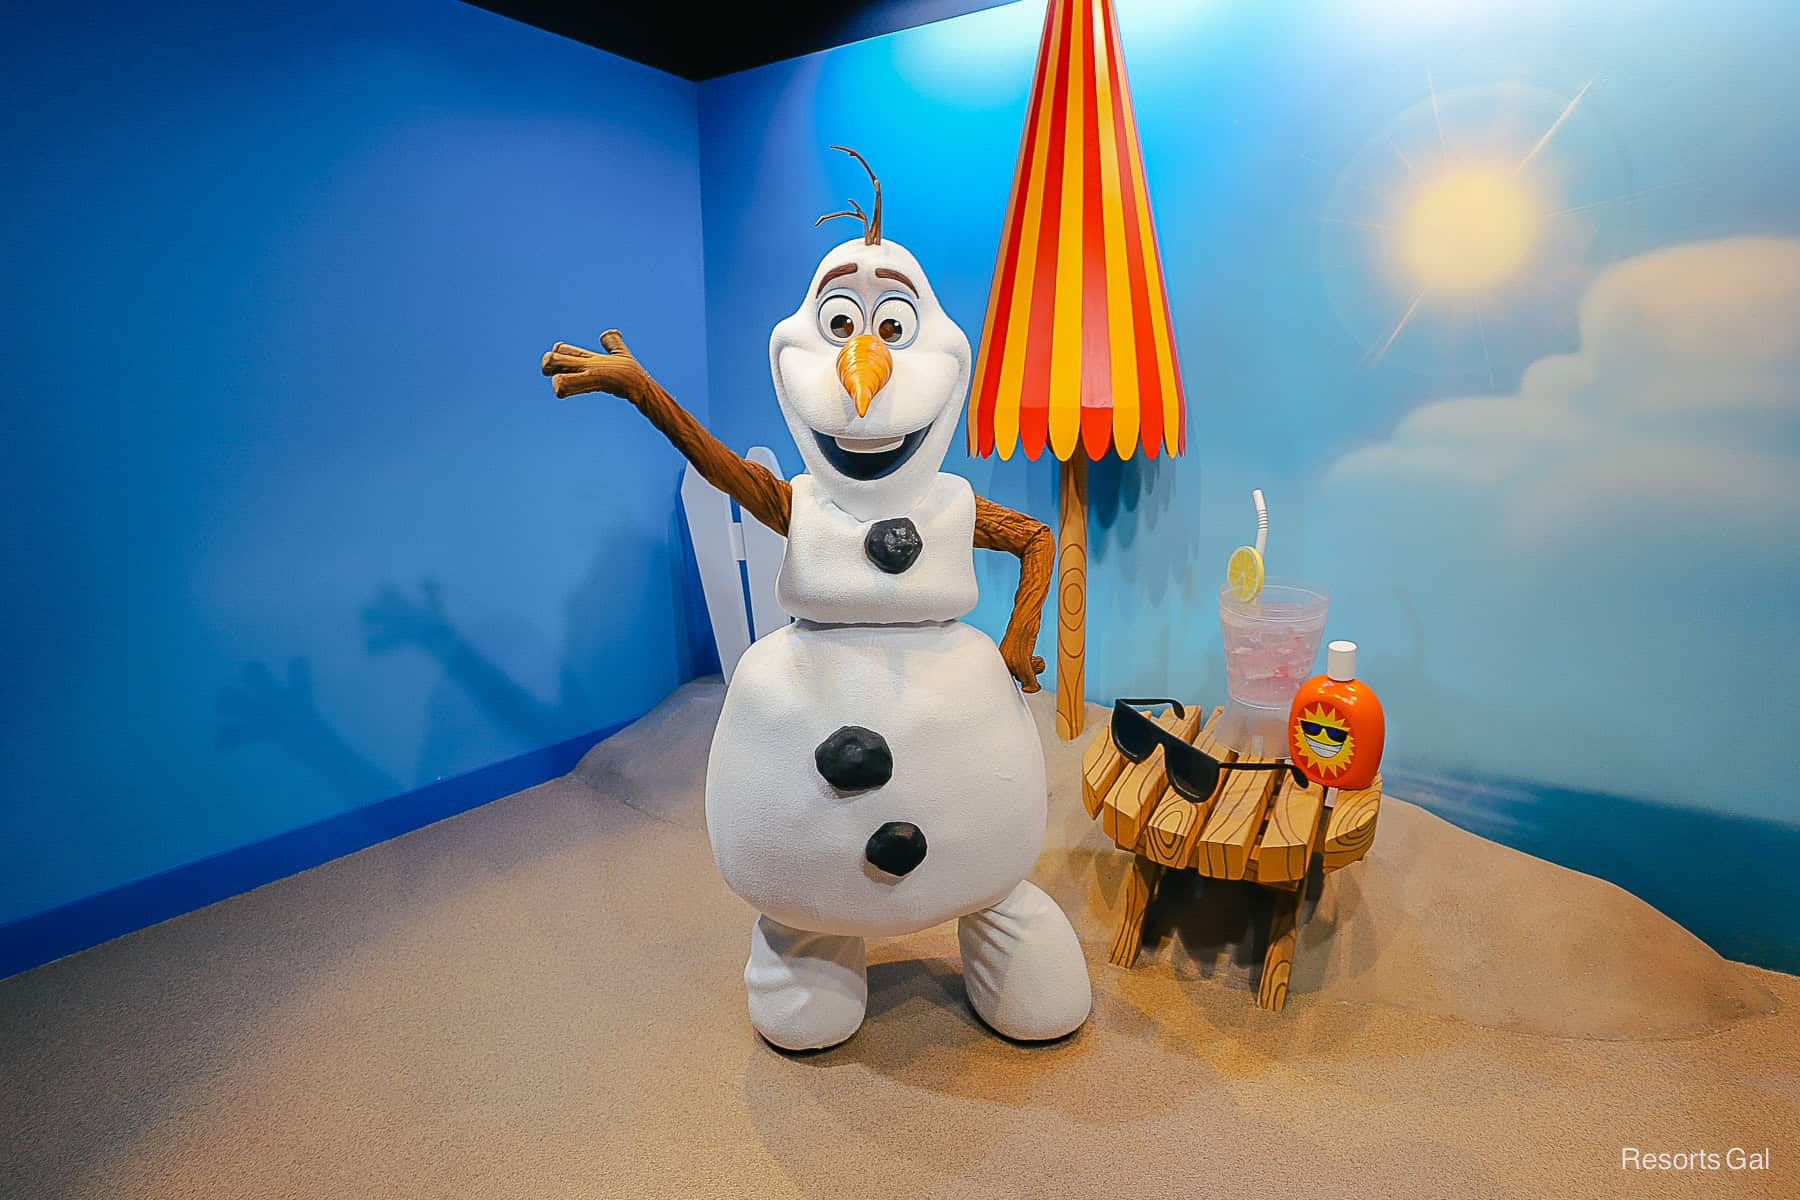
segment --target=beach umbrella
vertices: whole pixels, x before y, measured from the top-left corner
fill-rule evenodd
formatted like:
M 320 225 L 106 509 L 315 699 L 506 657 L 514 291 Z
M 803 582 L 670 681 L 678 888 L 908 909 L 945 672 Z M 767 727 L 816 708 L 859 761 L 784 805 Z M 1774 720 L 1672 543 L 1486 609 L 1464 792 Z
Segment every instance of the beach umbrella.
M 1087 535 L 1087 462 L 1104 456 L 1185 452 L 1186 409 L 1161 262 L 1112 0 L 1050 0 L 970 393 L 969 451 L 1009 459 L 1018 451 L 1034 462 L 1048 449 L 1060 463 L 1057 610 L 1058 646 L 1058 733 L 1067 740 L 1079 735 L 1083 724 Z

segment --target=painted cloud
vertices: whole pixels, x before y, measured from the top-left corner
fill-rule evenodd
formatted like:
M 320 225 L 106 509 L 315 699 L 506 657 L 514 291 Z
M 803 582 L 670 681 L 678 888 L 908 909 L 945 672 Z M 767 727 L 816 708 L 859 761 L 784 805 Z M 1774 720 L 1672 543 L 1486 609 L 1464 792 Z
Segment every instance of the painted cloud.
M 1517 396 L 1463 398 L 1426 405 L 1404 419 L 1387 442 L 1346 455 L 1330 468 L 1329 482 L 1398 477 L 1503 487 L 1505 531 L 1524 542 L 1558 538 L 1575 529 L 1563 497 L 1584 497 L 1598 520 L 1641 513 L 1645 504 L 1674 517 L 1700 509 L 1737 516 L 1752 530 L 1792 529 L 1800 497 L 1791 450 L 1800 418 L 1800 239 L 1745 239 L 1677 246 L 1619 264 L 1596 281 L 1582 303 L 1580 351 L 1541 359 L 1525 372 Z
M 1334 573 L 1380 571 L 1412 608 L 1420 678 L 1401 683 L 1418 704 L 1422 752 L 1512 774 L 1793 820 L 1784 780 L 1793 771 L 1789 738 L 1800 739 L 1790 628 L 1800 592 L 1800 239 L 1744 238 L 1674 246 L 1617 264 L 1592 283 L 1581 305 L 1579 350 L 1542 359 L 1526 369 L 1516 395 L 1468 397 L 1427 404 L 1405 417 L 1386 441 L 1345 454 L 1326 473 L 1323 489 L 1341 535 L 1317 548 Z M 1441 708 L 1446 695 L 1467 686 L 1480 694 L 1464 720 Z M 1682 763 L 1697 756 L 1736 760 L 1720 772 L 1695 772 Z M 1381 596 L 1368 595 L 1363 615 L 1379 629 Z

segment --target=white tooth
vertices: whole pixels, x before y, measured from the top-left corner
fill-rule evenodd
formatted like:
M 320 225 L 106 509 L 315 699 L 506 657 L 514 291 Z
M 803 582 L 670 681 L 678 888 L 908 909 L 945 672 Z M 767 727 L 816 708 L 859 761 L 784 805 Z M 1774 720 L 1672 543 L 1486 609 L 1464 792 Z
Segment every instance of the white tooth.
M 905 440 L 901 437 L 877 438 L 852 438 L 839 436 L 834 438 L 837 445 L 843 450 L 854 453 L 879 453 L 898 448 Z
M 1322 759 L 1333 759 L 1341 750 L 1342 746 L 1338 744 L 1330 744 L 1307 737 L 1306 740 L 1316 756 Z

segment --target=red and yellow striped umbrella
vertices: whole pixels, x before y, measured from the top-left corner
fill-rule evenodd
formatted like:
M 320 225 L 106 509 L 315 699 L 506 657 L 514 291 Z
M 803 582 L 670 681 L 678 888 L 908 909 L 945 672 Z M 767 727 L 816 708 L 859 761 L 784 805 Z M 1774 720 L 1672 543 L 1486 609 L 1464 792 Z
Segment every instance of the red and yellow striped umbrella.
M 1129 459 L 1140 445 L 1148 456 L 1185 451 L 1185 403 L 1160 258 L 1112 0 L 1050 0 L 970 396 L 969 451 L 1008 459 L 1019 446 L 1035 461 L 1047 444 L 1058 459 L 1069 461 L 1079 447 L 1097 461 L 1110 448 Z

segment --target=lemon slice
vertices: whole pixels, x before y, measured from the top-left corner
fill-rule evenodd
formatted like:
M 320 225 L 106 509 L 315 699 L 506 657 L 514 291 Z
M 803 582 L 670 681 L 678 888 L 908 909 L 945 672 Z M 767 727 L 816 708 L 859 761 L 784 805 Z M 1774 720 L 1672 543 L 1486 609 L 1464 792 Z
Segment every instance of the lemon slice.
M 1241 602 L 1248 603 L 1254 601 L 1259 595 L 1264 585 L 1264 566 L 1262 557 L 1254 547 L 1245 545 L 1234 550 L 1228 562 L 1227 582 L 1234 597 Z

